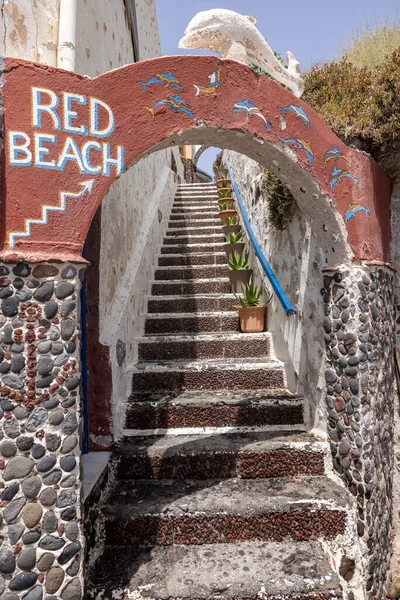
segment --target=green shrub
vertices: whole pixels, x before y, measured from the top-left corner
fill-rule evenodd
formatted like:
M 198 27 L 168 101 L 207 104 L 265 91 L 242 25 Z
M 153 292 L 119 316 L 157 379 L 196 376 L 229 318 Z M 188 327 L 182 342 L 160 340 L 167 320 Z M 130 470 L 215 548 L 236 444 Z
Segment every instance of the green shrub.
M 261 190 L 263 198 L 267 201 L 268 207 L 268 214 L 270 223 L 273 228 L 280 231 L 284 230 L 292 220 L 296 209 L 296 203 L 288 187 L 281 182 L 281 180 L 271 171 L 264 169 Z

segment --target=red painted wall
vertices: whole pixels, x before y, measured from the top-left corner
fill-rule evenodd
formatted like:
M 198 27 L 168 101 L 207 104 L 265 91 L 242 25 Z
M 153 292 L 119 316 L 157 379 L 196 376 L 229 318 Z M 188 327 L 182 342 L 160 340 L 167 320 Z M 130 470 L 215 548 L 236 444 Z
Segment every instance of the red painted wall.
M 89 225 L 103 197 L 116 176 L 116 169 L 111 166 L 110 175 L 83 172 L 76 157 L 62 164 L 63 149 L 68 137 L 72 137 L 79 156 L 87 142 L 109 145 L 112 156 L 116 156 L 117 146 L 123 147 L 125 168 L 158 143 L 185 129 L 194 129 L 205 122 L 209 127 L 246 132 L 282 147 L 286 145 L 296 153 L 298 162 L 320 186 L 322 192 L 332 198 L 332 210 L 337 210 L 346 222 L 349 242 L 357 259 L 387 261 L 389 249 L 389 215 L 390 181 L 377 164 L 367 155 L 347 148 L 316 114 L 313 110 L 275 82 L 238 63 L 207 56 L 162 57 L 129 65 L 92 79 L 56 69 L 14 59 L 6 59 L 2 94 L 5 111 L 5 185 L 2 190 L 1 249 L 3 259 L 19 256 L 34 260 L 44 257 L 78 259 Z M 26 135 L 32 151 L 34 137 L 45 134 L 57 137 L 41 144 L 47 153 L 34 156 L 30 166 L 13 165 L 9 133 L 14 131 Z M 115 121 L 113 131 L 105 138 L 90 135 L 89 118 L 91 97 L 105 102 L 113 113 Z M 53 97 L 44 92 L 40 100 L 54 101 L 53 113 L 41 106 L 39 127 L 32 101 L 34 87 L 49 89 Z M 87 155 L 91 167 L 98 167 L 101 151 L 92 145 Z M 104 128 L 108 123 L 108 112 L 101 107 L 97 128 Z M 217 73 L 219 86 L 207 87 L 211 73 Z M 40 168 L 39 162 L 53 161 L 56 168 Z M 67 133 L 68 129 L 88 127 L 89 131 Z M 67 97 L 70 93 L 82 95 L 80 101 Z M 20 160 L 24 158 L 24 150 L 13 156 Z M 282 129 L 282 117 L 287 127 Z M 240 152 L 240 139 L 236 150 Z

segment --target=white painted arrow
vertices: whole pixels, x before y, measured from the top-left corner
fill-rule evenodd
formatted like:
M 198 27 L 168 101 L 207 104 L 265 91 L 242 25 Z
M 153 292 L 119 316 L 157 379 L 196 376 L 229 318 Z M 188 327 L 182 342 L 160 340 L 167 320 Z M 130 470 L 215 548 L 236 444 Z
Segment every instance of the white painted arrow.
M 41 219 L 25 219 L 25 231 L 21 232 L 13 232 L 9 234 L 9 245 L 12 250 L 15 246 L 16 238 L 25 238 L 31 236 L 31 225 L 48 225 L 48 216 L 49 212 L 65 212 L 67 204 L 66 201 L 68 196 L 77 198 L 83 196 L 86 192 L 90 193 L 93 187 L 94 179 L 91 180 L 84 181 L 79 184 L 82 188 L 80 192 L 74 193 L 64 191 L 60 191 L 60 200 L 58 206 L 42 205 L 42 210 Z

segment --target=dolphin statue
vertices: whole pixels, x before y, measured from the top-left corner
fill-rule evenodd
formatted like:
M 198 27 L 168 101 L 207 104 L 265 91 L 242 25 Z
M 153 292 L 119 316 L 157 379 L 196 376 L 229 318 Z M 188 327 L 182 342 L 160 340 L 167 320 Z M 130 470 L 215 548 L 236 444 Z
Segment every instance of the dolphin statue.
M 304 91 L 304 81 L 301 77 L 299 64 L 291 52 L 287 52 L 288 69 L 279 62 L 268 44 L 256 27 L 256 20 L 252 17 L 243 15 L 227 9 L 213 9 L 197 13 L 187 26 L 184 37 L 179 41 L 179 48 L 192 49 L 208 49 L 220 54 L 222 59 L 232 59 L 247 65 L 253 63 L 259 66 L 280 83 L 290 88 L 296 97 L 301 97 Z

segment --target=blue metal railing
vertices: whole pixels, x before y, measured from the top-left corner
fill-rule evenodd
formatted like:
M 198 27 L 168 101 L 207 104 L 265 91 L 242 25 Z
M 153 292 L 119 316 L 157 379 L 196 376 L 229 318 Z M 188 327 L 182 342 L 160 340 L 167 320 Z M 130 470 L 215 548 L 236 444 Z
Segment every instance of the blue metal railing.
M 228 162 L 227 165 L 231 181 L 232 187 L 235 193 L 238 205 L 240 209 L 245 227 L 251 244 L 264 272 L 267 277 L 287 316 L 291 315 L 298 312 L 298 308 L 293 306 L 290 302 L 278 281 L 263 252 L 256 238 L 252 228 L 238 187 L 234 180 L 231 167 Z

